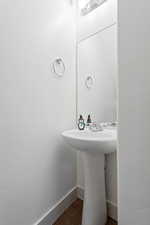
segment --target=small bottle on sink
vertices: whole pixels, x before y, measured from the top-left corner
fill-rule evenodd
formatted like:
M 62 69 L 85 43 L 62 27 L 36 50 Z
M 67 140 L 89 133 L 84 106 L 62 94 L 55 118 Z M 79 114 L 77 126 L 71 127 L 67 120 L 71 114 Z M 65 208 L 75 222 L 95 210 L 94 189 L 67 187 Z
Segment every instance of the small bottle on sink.
M 89 113 L 87 120 L 86 127 L 89 128 L 92 123 L 91 117 Z
M 78 126 L 79 130 L 84 130 L 85 128 L 85 123 L 82 115 L 80 115 L 80 117 L 78 121 Z

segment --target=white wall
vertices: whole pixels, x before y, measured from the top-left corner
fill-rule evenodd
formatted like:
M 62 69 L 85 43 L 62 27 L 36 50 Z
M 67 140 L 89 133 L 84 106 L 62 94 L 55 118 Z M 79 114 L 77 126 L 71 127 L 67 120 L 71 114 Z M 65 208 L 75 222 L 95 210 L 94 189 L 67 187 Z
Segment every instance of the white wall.
M 117 51 L 116 28 L 116 8 L 117 1 L 111 0 L 105 3 L 94 11 L 84 17 L 79 17 L 78 26 L 78 41 L 79 39 L 78 48 L 78 114 L 82 114 L 86 118 L 88 113 L 90 113 L 92 117 L 92 120 L 99 122 L 106 121 L 116 121 L 116 89 L 117 67 Z M 117 205 L 117 167 L 116 154 L 112 154 L 107 157 L 107 196 L 108 200 Z M 81 156 L 78 153 L 78 186 L 84 187 L 83 165 Z M 91 90 L 87 90 L 85 86 L 85 80 L 88 75 L 91 75 L 94 79 L 94 85 Z M 104 28 L 109 27 L 108 29 L 101 31 L 103 32 L 96 32 Z M 90 35 L 94 35 L 90 37 Z
M 76 185 L 76 153 L 70 150 L 64 143 L 60 135 L 62 130 L 74 127 L 75 111 L 75 74 L 74 70 L 75 62 L 75 33 L 72 9 L 68 1 L 54 0 L 4 0 L 0 0 L 0 105 L 0 224 L 5 225 L 32 225 L 58 201 L 63 196 Z M 57 79 L 51 71 L 50 63 L 58 56 L 62 57 L 66 65 L 66 72 L 63 78 Z
M 122 225 L 149 225 L 150 209 L 150 121 L 150 52 L 150 12 L 149 14 L 150 5 L 150 1 L 138 1 L 120 0 L 119 3 L 119 76 L 119 224 Z

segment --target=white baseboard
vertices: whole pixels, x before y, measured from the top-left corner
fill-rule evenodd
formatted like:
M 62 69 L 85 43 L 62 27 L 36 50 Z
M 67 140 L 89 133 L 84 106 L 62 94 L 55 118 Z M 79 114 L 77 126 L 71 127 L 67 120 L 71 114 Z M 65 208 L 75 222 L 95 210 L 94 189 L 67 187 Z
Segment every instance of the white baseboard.
M 118 221 L 118 212 L 117 214 L 118 210 L 117 207 L 118 209 L 117 205 L 112 202 L 108 200 L 107 201 L 107 212 L 109 217 L 116 221 Z
M 82 200 L 84 199 L 84 190 L 82 187 L 78 186 L 76 187 L 75 187 L 70 191 L 57 203 L 46 213 L 44 215 L 35 225 L 53 225 L 57 220 L 70 205 L 78 198 Z M 111 202 L 112 201 L 107 201 L 107 204 L 108 216 L 117 221 L 117 205 Z
M 110 201 L 107 201 L 107 212 L 109 217 L 116 221 L 118 220 L 118 216 L 117 213 L 118 209 L 117 211 L 117 205 Z M 84 198 L 84 191 L 83 187 L 78 186 L 77 189 L 77 198 L 81 199 L 82 201 Z
M 77 186 L 77 198 L 78 198 L 82 200 L 84 200 L 84 188 L 80 186 Z
M 63 213 L 77 198 L 77 189 L 76 187 L 74 188 L 70 191 L 57 203 L 38 221 L 35 225 L 50 225 L 54 224 L 57 220 Z

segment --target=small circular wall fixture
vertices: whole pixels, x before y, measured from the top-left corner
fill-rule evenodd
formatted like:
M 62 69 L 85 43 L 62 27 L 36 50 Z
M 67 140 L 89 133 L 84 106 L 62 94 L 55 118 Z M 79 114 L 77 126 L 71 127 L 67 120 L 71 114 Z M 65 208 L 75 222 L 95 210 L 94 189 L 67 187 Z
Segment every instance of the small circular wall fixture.
M 65 71 L 65 65 L 62 59 L 60 58 L 56 58 L 52 64 L 52 67 L 53 71 L 55 74 L 56 75 L 59 77 L 62 77 L 64 75 Z
M 94 80 L 92 76 L 91 75 L 87 76 L 87 77 L 85 81 L 85 85 L 87 89 L 92 89 L 92 88 L 94 84 Z

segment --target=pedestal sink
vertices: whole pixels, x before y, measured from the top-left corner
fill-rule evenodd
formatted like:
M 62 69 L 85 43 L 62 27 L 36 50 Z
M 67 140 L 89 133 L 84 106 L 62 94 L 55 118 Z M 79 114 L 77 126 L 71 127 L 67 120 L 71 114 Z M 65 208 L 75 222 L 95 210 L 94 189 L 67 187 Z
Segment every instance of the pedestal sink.
M 74 149 L 82 152 L 84 163 L 85 188 L 84 201 L 84 207 L 83 212 L 82 225 L 105 225 L 107 217 L 106 206 L 105 188 L 104 165 L 104 154 L 112 153 L 116 151 L 116 142 L 117 136 L 116 129 L 112 130 L 106 129 L 102 131 L 97 132 L 93 132 L 89 130 L 80 131 L 76 129 L 74 130 L 63 131 L 62 135 L 66 142 L 71 145 Z

